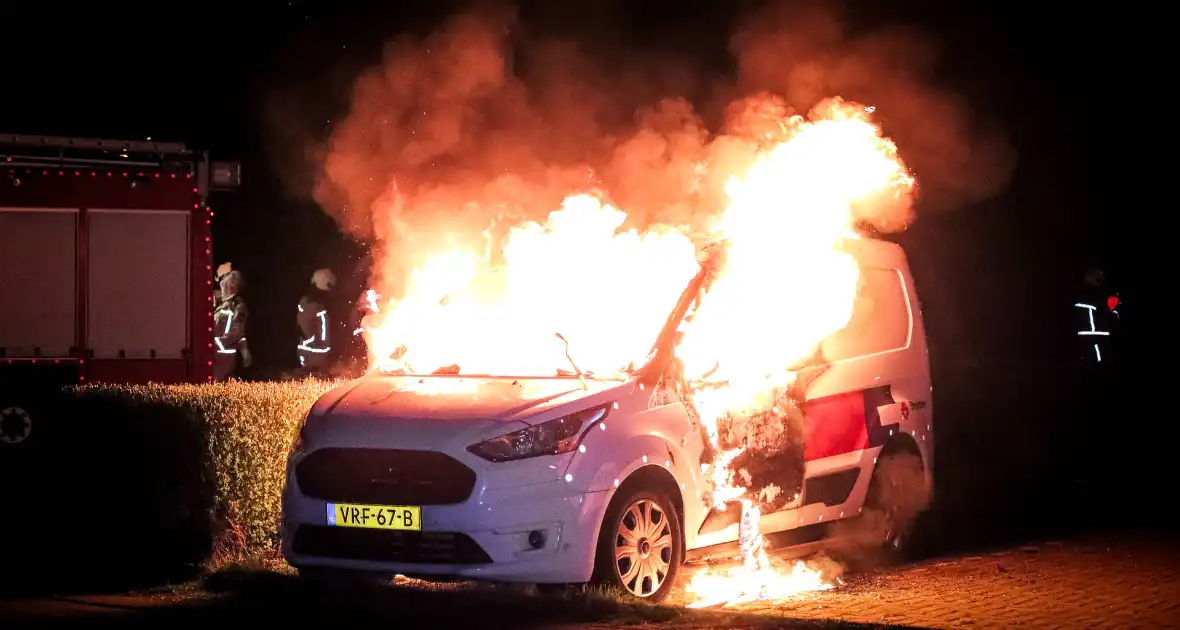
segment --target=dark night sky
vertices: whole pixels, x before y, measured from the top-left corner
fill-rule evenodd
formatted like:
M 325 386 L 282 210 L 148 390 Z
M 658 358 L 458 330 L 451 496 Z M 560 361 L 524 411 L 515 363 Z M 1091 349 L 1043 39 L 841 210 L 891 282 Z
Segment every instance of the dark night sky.
M 24 8 L 4 17 L 10 28 L 19 22 L 38 26 L 6 32 L 9 54 L 0 94 L 0 132 L 180 141 L 244 163 L 244 188 L 213 200 L 216 259 L 234 261 L 250 280 L 260 354 L 295 361 L 282 354 L 293 336 L 293 305 L 314 267 L 340 260 L 350 250 L 312 203 L 281 195 L 282 183 L 271 169 L 263 132 L 280 93 L 310 99 L 300 111 L 322 113 L 325 122 L 345 107 L 355 72 L 374 59 L 386 37 L 408 29 L 421 29 L 446 13 L 447 2 L 275 2 L 154 4 L 147 11 L 81 4 L 63 27 L 58 4 Z M 1104 178 L 1092 158 L 1090 78 L 1103 52 L 1089 43 L 1099 16 L 1071 15 L 1069 28 L 1061 28 L 1059 14 L 1033 9 L 913 0 L 863 4 L 857 19 L 870 23 L 885 20 L 917 25 L 944 41 L 943 77 L 973 104 L 1004 123 L 1019 152 L 1019 165 L 1007 193 L 972 208 L 924 216 L 901 238 L 911 257 L 936 349 L 954 344 L 998 358 L 1037 358 L 1055 353 L 1053 338 L 1073 334 L 1070 310 L 1087 264 L 1101 264 L 1117 283 L 1123 265 L 1118 236 L 1122 232 L 1102 202 Z M 724 63 L 725 37 L 735 11 L 753 3 L 550 3 L 525 9 L 537 28 L 574 33 L 593 29 L 602 40 L 632 46 L 692 51 L 704 66 Z M 627 10 L 575 12 L 567 7 L 627 6 Z

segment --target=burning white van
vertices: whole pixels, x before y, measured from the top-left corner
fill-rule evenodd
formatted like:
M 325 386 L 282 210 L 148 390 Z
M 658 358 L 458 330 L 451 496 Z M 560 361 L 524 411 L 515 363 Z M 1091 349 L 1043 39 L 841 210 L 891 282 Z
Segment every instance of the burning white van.
M 842 247 L 858 263 L 858 289 L 850 320 L 840 331 L 825 338 L 809 359 L 794 367 L 768 404 L 751 413 L 709 413 L 709 390 L 700 379 L 687 383 L 677 352 L 681 334 L 709 284 L 714 265 L 707 260 L 680 297 L 644 365 L 610 376 L 585 374 L 577 366 L 575 351 L 566 355 L 568 369 L 547 375 L 417 374 L 400 369 L 378 370 L 327 394 L 311 408 L 290 455 L 282 512 L 282 548 L 286 559 L 302 573 L 349 572 L 558 584 L 605 582 L 651 602 L 667 598 L 683 564 L 744 556 L 747 569 L 764 570 L 763 537 L 784 553 L 804 554 L 846 541 L 846 532 L 872 535 L 856 542 L 884 547 L 899 545 L 911 519 L 927 505 L 932 486 L 933 432 L 930 377 L 923 321 L 906 257 L 899 246 L 874 239 L 850 239 Z M 784 324 L 795 315 L 781 312 Z

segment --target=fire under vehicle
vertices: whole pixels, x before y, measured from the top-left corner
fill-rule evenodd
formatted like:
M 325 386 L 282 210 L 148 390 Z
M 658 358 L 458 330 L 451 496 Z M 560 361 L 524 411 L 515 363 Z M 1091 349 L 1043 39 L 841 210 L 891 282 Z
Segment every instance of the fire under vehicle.
M 290 455 L 282 503 L 282 548 L 287 561 L 309 577 L 349 577 L 372 574 L 478 579 L 560 585 L 596 581 L 619 587 L 639 598 L 661 602 L 670 592 L 682 563 L 735 558 L 741 551 L 743 506 L 737 502 L 715 505 L 702 469 L 717 457 L 684 393 L 673 357 L 678 330 L 709 281 L 709 263 L 704 263 L 670 315 L 647 364 L 623 377 L 445 375 L 374 371 L 323 396 L 308 413 Z M 861 267 L 861 287 L 849 325 L 821 343 L 820 359 L 800 368 L 802 433 L 781 455 L 780 498 L 762 500 L 756 526 L 774 548 L 795 556 L 850 543 L 882 550 L 898 546 L 913 517 L 926 507 L 932 488 L 933 432 L 930 376 L 924 325 L 905 253 L 895 243 L 859 238 L 845 244 Z
M 1 447 L 37 437 L 38 407 L 47 395 L 66 385 L 87 382 L 132 383 L 203 383 L 211 379 L 213 299 L 210 225 L 214 214 L 206 202 L 210 191 L 236 188 L 240 170 L 234 163 L 210 163 L 208 154 L 187 149 L 183 144 L 0 134 L 3 171 L 0 175 L 0 291 L 5 305 L 0 310 L 0 411 L 4 422 Z

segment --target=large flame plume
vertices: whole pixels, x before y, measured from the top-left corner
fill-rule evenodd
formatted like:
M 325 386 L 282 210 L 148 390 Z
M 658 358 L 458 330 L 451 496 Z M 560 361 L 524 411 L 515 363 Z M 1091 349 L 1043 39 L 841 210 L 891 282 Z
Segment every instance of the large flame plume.
M 500 244 L 485 229 L 482 244 L 454 244 L 422 253 L 404 281 L 402 296 L 373 304 L 363 330 L 377 366 L 417 373 L 460 371 L 471 374 L 546 375 L 569 369 L 559 332 L 583 371 L 604 375 L 619 375 L 643 361 L 681 290 L 698 269 L 697 248 L 703 242 L 721 243 L 726 257 L 675 349 L 694 408 L 719 455 L 705 467 L 716 506 L 735 499 L 743 500 L 742 565 L 726 573 L 700 572 L 688 587 L 699 605 L 785 597 L 798 592 L 832 587 L 833 580 L 799 562 L 788 569 L 772 565 L 757 530 L 758 512 L 734 481 L 728 465 L 743 449 L 722 450 L 717 427 L 718 418 L 772 410 L 794 378 L 793 369 L 849 322 L 858 291 L 859 269 L 842 245 L 861 223 L 908 214 L 915 183 L 893 144 L 870 119 L 871 108 L 831 98 L 808 115 L 775 118 L 772 134 L 750 139 L 760 145 L 748 161 L 726 174 L 725 203 L 703 238 L 682 225 L 622 230 L 627 215 L 598 191 L 573 192 L 543 223 L 527 222 L 510 228 Z M 396 183 L 388 197 L 398 203 Z
M 867 118 L 871 110 L 835 99 L 816 108 L 809 122 L 797 117 L 786 121 L 787 137 L 763 153 L 744 175 L 735 175 L 726 188 L 731 202 L 718 220 L 715 234 L 727 244 L 726 261 L 688 328 L 677 351 L 694 392 L 692 400 L 714 446 L 719 447 L 718 420 L 722 415 L 747 415 L 767 411 L 782 413 L 776 405 L 795 376 L 792 369 L 817 350 L 824 340 L 848 325 L 857 295 L 859 268 L 840 245 L 847 239 L 858 238 L 855 225 L 909 204 L 915 181 L 897 155 L 896 146 Z M 694 576 L 688 588 L 699 606 L 785 597 L 798 592 L 831 588 L 833 580 L 799 562 L 785 570 L 772 564 L 757 528 L 759 513 L 736 484 L 728 464 L 743 452 L 741 447 L 725 451 L 703 471 L 712 484 L 715 505 L 741 498 L 742 565 L 720 574 L 706 570 Z

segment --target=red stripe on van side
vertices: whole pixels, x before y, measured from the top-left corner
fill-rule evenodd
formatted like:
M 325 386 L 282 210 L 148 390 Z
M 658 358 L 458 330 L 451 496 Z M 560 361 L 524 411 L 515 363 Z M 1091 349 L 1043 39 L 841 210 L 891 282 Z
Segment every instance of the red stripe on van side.
M 807 435 L 804 454 L 805 461 L 810 461 L 863 449 L 869 446 L 865 415 L 864 391 L 854 391 L 808 401 L 802 406 L 806 416 Z

